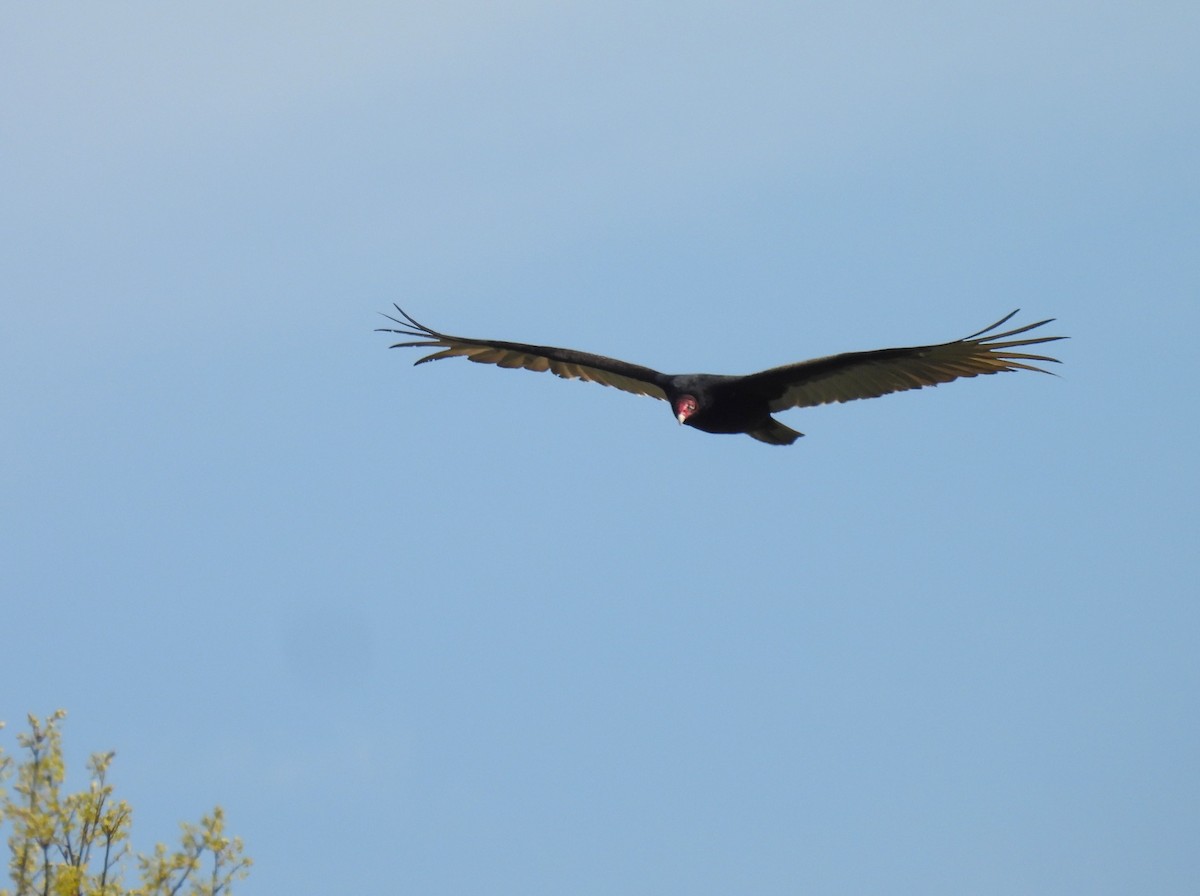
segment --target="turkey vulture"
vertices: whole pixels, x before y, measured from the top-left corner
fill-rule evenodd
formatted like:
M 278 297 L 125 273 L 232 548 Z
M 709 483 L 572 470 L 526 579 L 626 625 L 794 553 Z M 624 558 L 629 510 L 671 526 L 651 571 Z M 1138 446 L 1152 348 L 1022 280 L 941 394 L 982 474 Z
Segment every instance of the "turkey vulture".
M 845 353 L 777 367 L 744 376 L 700 374 L 668 375 L 650 368 L 594 354 L 561 348 L 449 335 L 425 327 L 396 305 L 402 319 L 384 315 L 400 327 L 377 330 L 418 339 L 390 346 L 440 349 L 414 363 L 458 356 L 503 367 L 551 372 L 563 378 L 591 381 L 633 393 L 669 401 L 677 421 L 709 433 L 744 433 L 767 444 L 790 445 L 802 435 L 770 416 L 785 409 L 862 399 L 949 382 L 958 378 L 1022 369 L 1050 373 L 1027 362 L 1059 362 L 1054 358 L 1011 350 L 1067 337 L 1047 336 L 1008 339 L 1050 323 L 1052 318 L 1003 332 L 994 332 L 1016 314 L 1015 310 L 998 322 L 965 338 L 941 344 Z

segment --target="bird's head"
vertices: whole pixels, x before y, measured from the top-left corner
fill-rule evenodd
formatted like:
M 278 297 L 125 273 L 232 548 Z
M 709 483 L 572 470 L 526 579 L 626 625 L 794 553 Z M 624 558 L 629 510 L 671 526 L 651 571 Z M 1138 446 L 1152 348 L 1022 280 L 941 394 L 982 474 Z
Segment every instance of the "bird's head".
M 699 410 L 699 404 L 696 398 L 689 394 L 683 394 L 674 402 L 674 409 L 676 418 L 680 424 L 685 424 L 687 420 Z

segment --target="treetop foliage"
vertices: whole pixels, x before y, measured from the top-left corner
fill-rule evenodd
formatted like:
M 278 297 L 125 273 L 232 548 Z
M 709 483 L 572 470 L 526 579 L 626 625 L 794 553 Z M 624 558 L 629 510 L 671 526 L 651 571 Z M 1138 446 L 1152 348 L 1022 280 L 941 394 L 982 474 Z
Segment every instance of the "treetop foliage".
M 0 829 L 9 827 L 9 876 L 16 889 L 0 889 L 0 896 L 218 896 L 232 893 L 232 881 L 246 878 L 253 860 L 243 854 L 242 839 L 226 837 L 224 813 L 218 805 L 196 823 L 183 823 L 179 847 L 174 850 L 159 842 L 150 855 L 134 854 L 129 842 L 133 811 L 127 802 L 113 798 L 113 786 L 106 780 L 115 752 L 93 754 L 87 763 L 89 786 L 78 793 L 64 793 L 66 770 L 62 749 L 60 724 L 67 714 L 60 709 L 45 719 L 28 715 L 29 732 L 17 735 L 18 756 L 7 756 L 0 747 Z M 130 858 L 136 863 L 141 883 L 131 889 L 122 880 Z M 12 779 L 11 793 L 4 785 Z

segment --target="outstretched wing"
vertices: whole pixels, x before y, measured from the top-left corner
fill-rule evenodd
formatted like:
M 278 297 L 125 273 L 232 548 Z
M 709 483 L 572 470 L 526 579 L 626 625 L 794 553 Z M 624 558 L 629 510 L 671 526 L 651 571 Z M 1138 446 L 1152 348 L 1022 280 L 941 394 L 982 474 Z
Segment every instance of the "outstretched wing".
M 392 347 L 436 348 L 440 350 L 419 359 L 415 364 L 451 357 L 462 356 L 474 362 L 492 364 L 506 368 L 522 368 L 538 372 L 548 371 L 566 379 L 579 379 L 613 387 L 630 393 L 666 399 L 663 383 L 668 378 L 653 369 L 594 354 L 556 347 L 454 336 L 435 331 L 421 324 L 396 305 L 396 309 L 403 320 L 387 315 L 400 328 L 381 328 L 377 331 L 415 337 L 417 341 L 395 343 Z
M 1057 340 L 1067 337 L 1049 336 L 1011 338 L 1050 323 L 1050 319 L 1002 332 L 994 332 L 1015 315 L 1014 311 L 993 325 L 960 340 L 935 345 L 846 353 L 774 368 L 744 377 L 740 385 L 767 400 L 771 412 L 867 398 L 949 382 L 958 378 L 1023 369 L 1050 373 L 1028 362 L 1060 363 L 1055 358 L 1012 350 L 1023 347 Z

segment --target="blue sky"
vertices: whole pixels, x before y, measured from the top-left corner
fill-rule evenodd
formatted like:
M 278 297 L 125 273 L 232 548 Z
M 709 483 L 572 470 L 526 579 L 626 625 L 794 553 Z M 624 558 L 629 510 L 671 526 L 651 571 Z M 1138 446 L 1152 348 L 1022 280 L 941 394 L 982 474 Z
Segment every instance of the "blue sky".
M 1200 10 L 1187 3 L 455 4 L 7 6 L 0 31 L 0 259 L 5 326 L 0 327 L 0 585 L 6 610 L 0 704 L 7 747 L 26 712 L 68 708 L 66 738 L 77 768 L 88 751 L 116 748 L 115 783 L 136 808 L 135 837 L 144 851 L 219 801 L 259 864 L 240 892 L 588 893 L 1182 893 L 1200 888 L 1200 698 L 1194 334 L 1200 322 Z M 782 417 L 809 436 L 788 449 L 678 428 L 665 404 L 588 385 L 451 361 L 416 369 L 374 329 L 393 300 L 445 331 L 577 347 L 673 371 L 745 372 L 826 353 L 956 339 L 1020 306 L 1023 321 L 1055 316 L 1062 376 L 1006 375 Z

